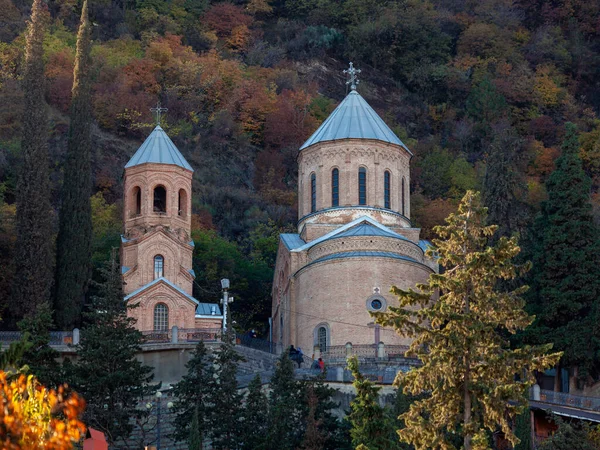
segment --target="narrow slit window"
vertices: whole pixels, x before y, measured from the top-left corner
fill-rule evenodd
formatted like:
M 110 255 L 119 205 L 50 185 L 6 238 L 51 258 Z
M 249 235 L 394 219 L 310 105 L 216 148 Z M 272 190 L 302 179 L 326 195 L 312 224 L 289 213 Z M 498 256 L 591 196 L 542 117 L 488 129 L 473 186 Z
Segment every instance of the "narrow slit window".
M 327 329 L 324 327 L 320 327 L 318 330 L 318 343 L 321 352 L 326 352 L 327 350 Z
M 313 172 L 311 175 L 311 184 L 310 182 L 311 190 L 311 213 L 314 213 L 316 210 L 316 176 Z
M 358 173 L 359 205 L 367 205 L 367 189 L 366 185 L 367 177 L 367 173 L 366 168 L 360 166 Z
M 332 172 L 332 206 L 335 207 L 339 206 L 339 171 L 336 167 Z
M 187 193 L 184 189 L 180 189 L 179 191 L 178 200 L 178 215 L 182 217 L 188 216 L 187 215 L 187 203 L 188 205 L 187 197 Z
M 406 179 L 402 178 L 401 189 L 401 211 L 402 215 L 405 215 L 405 180 Z
M 162 255 L 156 255 L 154 258 L 154 279 L 160 278 L 164 276 L 164 259 Z
M 391 179 L 391 175 L 389 171 L 385 171 L 384 176 L 384 208 L 389 209 L 391 209 L 391 198 L 390 191 Z
M 162 186 L 158 185 L 154 190 L 154 199 L 153 206 L 154 212 L 161 213 L 166 213 L 166 189 Z
M 135 207 L 134 214 L 137 216 L 141 215 L 141 206 L 142 202 L 141 197 L 141 191 L 140 187 L 135 187 L 134 189 Z

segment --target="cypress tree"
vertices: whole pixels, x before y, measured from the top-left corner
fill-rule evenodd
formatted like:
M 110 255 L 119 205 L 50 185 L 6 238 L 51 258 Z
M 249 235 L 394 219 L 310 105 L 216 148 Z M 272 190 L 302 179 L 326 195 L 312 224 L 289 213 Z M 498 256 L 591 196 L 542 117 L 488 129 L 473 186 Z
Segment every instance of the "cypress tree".
M 523 226 L 527 214 L 524 203 L 519 200 L 518 193 L 525 190 L 523 181 L 519 175 L 516 161 L 522 142 L 512 129 L 506 127 L 496 131 L 494 139 L 490 145 L 487 157 L 483 191 L 484 204 L 488 207 L 488 223 L 498 224 L 498 232 L 494 235 L 496 239 L 520 231 Z
M 375 384 L 362 375 L 359 369 L 358 357 L 354 356 L 348 359 L 348 369 L 351 371 L 354 378 L 353 385 L 356 391 L 356 396 L 350 405 L 351 409 L 348 419 L 352 426 L 350 432 L 353 447 L 357 447 L 363 446 L 364 450 L 388 449 L 397 448 L 398 439 L 392 439 L 393 432 L 392 423 L 385 410 L 378 402 L 380 387 L 375 386 Z
M 262 390 L 262 384 L 260 376 L 257 374 L 250 383 L 248 387 L 248 392 L 242 412 L 242 417 L 241 448 L 245 450 L 261 450 L 264 446 L 265 436 L 267 432 L 268 406 L 267 399 Z
M 77 44 L 70 116 L 71 120 L 68 137 L 68 143 L 60 210 L 57 243 L 55 310 L 57 325 L 64 329 L 69 329 L 78 324 L 85 295 L 90 277 L 92 229 L 90 197 L 92 188 L 91 169 L 91 126 L 92 118 L 90 89 L 91 91 L 91 26 L 88 16 L 88 1 L 84 0 L 81 15 Z
M 594 223 L 590 201 L 591 181 L 584 171 L 579 154 L 579 141 L 575 125 L 568 122 L 561 155 L 556 162 L 556 168 L 546 182 L 548 198 L 534 224 L 531 239 L 533 245 L 531 282 L 532 288 L 528 297 L 528 309 L 537 317 L 534 326 L 523 336 L 527 341 L 535 343 L 554 342 L 557 349 L 565 352 L 560 366 L 571 366 L 580 379 L 584 380 L 599 369 L 600 331 L 597 326 L 599 319 L 600 269 L 599 233 Z M 560 367 L 558 367 L 556 388 L 559 384 Z
M 188 443 L 189 447 L 189 450 L 202 450 L 203 445 L 202 444 L 202 437 L 200 433 L 200 428 L 198 410 L 199 409 L 195 408 L 190 427 L 190 434 Z
M 208 353 L 203 341 L 199 341 L 190 359 L 186 365 L 187 372 L 178 383 L 173 386 L 173 392 L 176 397 L 171 411 L 174 415 L 174 438 L 180 441 L 186 441 L 190 435 L 190 417 L 194 414 L 198 414 L 198 430 L 201 442 L 206 435 L 208 427 L 208 419 L 209 395 L 214 383 L 213 372 L 213 356 Z
M 522 286 L 510 291 L 497 291 L 498 280 L 511 281 L 525 270 L 511 261 L 520 251 L 515 237 L 499 239 L 493 247 L 486 245 L 498 227 L 486 224 L 486 208 L 482 207 L 477 193 L 468 190 L 455 213 L 446 218 L 447 225 L 434 228 L 440 238 L 432 241 L 440 264 L 445 270 L 441 273 L 430 275 L 428 282 L 417 285 L 417 290 L 392 289 L 399 299 L 399 307 L 390 307 L 390 312 L 376 315 L 376 321 L 382 325 L 392 326 L 402 335 L 414 339 L 408 352 L 421 360 L 421 366 L 399 376 L 407 394 L 427 396 L 411 404 L 409 411 L 401 416 L 406 427 L 398 432 L 404 442 L 411 443 L 419 450 L 427 448 L 453 448 L 448 434 L 461 434 L 464 450 L 489 448 L 488 435 L 499 428 L 513 445 L 518 443 L 509 421 L 526 407 L 528 387 L 534 383 L 533 372 L 547 368 L 558 361 L 560 353 L 547 355 L 551 345 L 510 349 L 506 337 L 529 326 L 533 319 L 523 309 L 524 303 L 521 297 L 527 287 Z M 436 302 L 431 300 L 437 293 L 441 293 Z M 430 249 L 428 255 L 434 257 L 434 251 Z
M 531 423 L 530 412 L 528 408 L 522 413 L 515 417 L 515 435 L 519 438 L 520 442 L 514 448 L 514 450 L 531 450 Z
M 45 84 L 43 46 L 47 12 L 43 10 L 42 0 L 34 0 L 26 37 L 26 47 L 23 82 L 24 106 L 21 168 L 17 182 L 16 197 L 17 210 L 16 217 L 17 234 L 15 262 L 15 275 L 13 283 L 13 297 L 14 314 L 19 317 L 36 310 L 38 304 L 50 301 L 53 278 L 53 265 L 52 214 L 50 195 L 47 137 L 48 130 L 47 107 L 45 100 Z
M 223 342 L 215 352 L 213 386 L 210 392 L 210 399 L 209 430 L 213 448 L 220 450 L 234 449 L 239 448 L 241 425 L 241 417 L 239 410 L 243 397 L 238 388 L 236 376 L 239 362 L 243 360 L 242 356 L 237 353 L 233 344 L 234 337 L 231 332 L 223 336 Z
M 155 393 L 157 386 L 152 384 L 152 369 L 136 359 L 136 355 L 141 351 L 142 335 L 140 331 L 134 328 L 135 319 L 128 317 L 122 293 L 122 278 L 114 249 L 111 258 L 101 272 L 105 282 L 98 284 L 98 295 L 93 297 L 89 312 L 85 314 L 87 325 L 82 329 L 81 342 L 77 349 L 79 360 L 73 365 L 72 385 L 85 399 L 87 404 L 84 416 L 85 423 L 105 433 L 111 445 L 130 436 L 135 420 L 142 420 L 148 413 L 147 409 L 140 407 L 142 399 Z

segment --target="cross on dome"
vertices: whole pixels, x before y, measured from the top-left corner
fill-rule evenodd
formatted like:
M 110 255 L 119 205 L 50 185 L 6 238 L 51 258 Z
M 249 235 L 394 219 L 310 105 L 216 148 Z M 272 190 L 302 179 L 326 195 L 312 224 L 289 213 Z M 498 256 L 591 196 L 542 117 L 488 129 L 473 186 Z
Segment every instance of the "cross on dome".
M 361 73 L 361 69 L 355 69 L 352 62 L 349 63 L 349 68 L 344 70 L 343 71 L 344 74 L 348 74 L 349 75 L 349 79 L 350 80 L 346 81 L 346 85 L 350 85 L 351 90 L 356 90 L 356 88 L 360 81 L 356 75 Z
M 156 107 L 150 108 L 150 110 L 155 116 L 156 125 L 160 127 L 161 118 L 161 114 L 168 111 L 168 108 L 165 108 L 161 107 L 161 104 L 159 100 Z

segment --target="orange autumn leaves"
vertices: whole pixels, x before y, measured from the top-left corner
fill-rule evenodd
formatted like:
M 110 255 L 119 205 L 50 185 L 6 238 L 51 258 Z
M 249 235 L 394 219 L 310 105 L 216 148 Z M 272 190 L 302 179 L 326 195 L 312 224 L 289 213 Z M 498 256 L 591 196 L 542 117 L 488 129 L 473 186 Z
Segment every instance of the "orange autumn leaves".
M 65 394 L 65 386 L 60 386 L 57 391 L 44 387 L 31 375 L 20 375 L 16 377 L 10 377 L 6 372 L 0 371 L 0 445 L 3 450 L 67 450 L 72 449 L 75 442 L 79 441 L 85 431 L 85 426 L 79 419 L 83 411 L 85 404 L 84 400 L 75 393 Z

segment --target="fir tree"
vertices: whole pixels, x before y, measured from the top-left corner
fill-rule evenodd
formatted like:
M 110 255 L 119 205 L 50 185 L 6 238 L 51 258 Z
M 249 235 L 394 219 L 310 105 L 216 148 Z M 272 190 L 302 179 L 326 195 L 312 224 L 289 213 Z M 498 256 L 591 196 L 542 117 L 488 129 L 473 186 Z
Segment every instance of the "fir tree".
M 494 237 L 497 239 L 503 236 L 508 236 L 522 229 L 527 213 L 524 203 L 519 199 L 520 195 L 525 189 L 523 181 L 519 174 L 516 160 L 522 143 L 520 139 L 511 128 L 506 127 L 496 130 L 494 139 L 490 145 L 487 157 L 483 191 L 484 204 L 488 207 L 488 223 L 498 224 L 498 230 Z
M 260 376 L 257 374 L 250 383 L 248 387 L 248 392 L 242 412 L 241 438 L 240 438 L 242 450 L 259 450 L 264 448 L 265 438 L 267 431 L 268 409 L 268 405 L 266 396 L 262 390 L 262 384 Z
M 212 445 L 217 450 L 235 449 L 239 447 L 241 423 L 241 418 L 238 411 L 243 397 L 238 388 L 236 376 L 239 361 L 243 361 L 242 356 L 236 352 L 233 342 L 234 336 L 230 333 L 223 336 L 223 341 L 215 353 L 214 364 L 214 382 L 210 394 L 210 401 L 209 428 Z
M 269 398 L 269 411 L 268 430 L 265 448 L 269 450 L 289 450 L 296 449 L 301 443 L 304 434 L 303 423 L 304 414 L 303 409 L 303 401 L 304 395 L 301 383 L 294 379 L 294 364 L 289 358 L 288 352 L 284 351 L 278 360 L 274 374 L 271 380 L 271 390 Z
M 358 447 L 362 445 L 364 449 L 376 450 L 385 448 L 390 449 L 395 448 L 397 440 L 391 437 L 393 429 L 392 424 L 384 408 L 378 402 L 380 388 L 361 374 L 357 357 L 354 356 L 348 359 L 348 368 L 351 372 L 354 379 L 353 384 L 357 395 L 350 405 L 351 409 L 348 419 L 352 426 L 350 432 L 353 447 Z
M 105 433 L 109 442 L 114 443 L 129 436 L 133 427 L 133 419 L 140 419 L 149 412 L 138 407 L 143 398 L 152 395 L 158 386 L 150 384 L 153 377 L 151 368 L 143 365 L 135 357 L 141 351 L 142 335 L 134 326 L 135 319 L 128 317 L 122 291 L 122 280 L 114 249 L 112 257 L 102 272 L 105 281 L 98 286 L 99 295 L 92 298 L 89 310 L 85 315 L 88 324 L 82 329 L 81 342 L 77 350 L 79 360 L 74 364 L 73 384 L 75 388 L 85 399 L 87 403 L 84 418 L 86 424 Z
M 209 403 L 209 394 L 214 384 L 213 373 L 213 356 L 208 353 L 203 341 L 199 341 L 189 361 L 186 365 L 187 372 L 178 383 L 173 386 L 173 392 L 175 399 L 172 410 L 174 417 L 174 424 L 175 428 L 174 437 L 180 441 L 186 441 L 190 435 L 190 418 L 194 414 L 198 414 L 198 430 L 201 442 L 207 434 L 207 418 Z
M 537 317 L 534 326 L 523 336 L 531 343 L 554 342 L 557 349 L 565 352 L 561 362 L 562 366 L 573 366 L 581 380 L 599 369 L 597 356 L 600 352 L 600 332 L 597 326 L 599 320 L 600 270 L 599 233 L 593 221 L 590 199 L 591 181 L 583 170 L 579 154 L 579 142 L 575 126 L 568 122 L 561 155 L 556 162 L 556 168 L 547 181 L 548 200 L 542 205 L 542 210 L 533 227 L 532 238 L 533 246 L 531 282 L 532 289 L 528 298 L 528 308 Z M 557 386 L 561 367 L 557 371 Z
M 192 417 L 190 428 L 190 433 L 189 437 L 188 446 L 189 450 L 202 450 L 203 445 L 202 444 L 202 437 L 200 433 L 200 425 L 199 420 L 198 409 L 196 408 Z
M 29 312 L 36 310 L 36 305 L 50 301 L 50 297 L 53 279 L 53 267 L 52 210 L 50 201 L 49 170 L 47 142 L 47 105 L 45 101 L 45 84 L 43 46 L 47 12 L 43 9 L 42 0 L 33 0 L 31 19 L 27 30 L 23 81 L 24 103 L 24 112 L 22 125 L 23 135 L 21 144 L 22 154 L 21 168 L 17 182 L 16 197 L 17 208 L 16 219 L 17 236 L 15 262 L 15 276 L 13 282 L 13 304 L 15 316 L 22 316 Z
M 63 329 L 70 329 L 79 323 L 81 311 L 91 272 L 91 251 L 92 229 L 90 197 L 92 193 L 91 161 L 91 150 L 92 146 L 91 133 L 92 114 L 91 87 L 91 26 L 88 16 L 88 1 L 84 0 L 81 15 L 77 43 L 70 115 L 71 119 L 68 138 L 68 144 L 64 176 L 57 242 L 55 309 L 57 325 Z
M 402 417 L 406 426 L 398 432 L 403 441 L 414 445 L 417 450 L 429 448 L 453 448 L 446 434 L 461 433 L 464 450 L 489 449 L 488 434 L 499 428 L 513 445 L 518 442 L 510 426 L 510 419 L 524 409 L 528 387 L 534 383 L 533 370 L 543 370 L 557 361 L 561 353 L 548 355 L 551 345 L 510 349 L 504 336 L 513 334 L 531 324 L 532 318 L 525 313 L 520 295 L 527 289 L 523 286 L 508 292 L 497 292 L 496 287 L 499 280 L 512 280 L 523 270 L 511 261 L 520 251 L 515 238 L 501 238 L 493 248 L 486 245 L 498 227 L 486 224 L 486 209 L 481 206 L 478 194 L 468 191 L 460 203 L 458 212 L 446 218 L 447 225 L 435 229 L 440 238 L 433 241 L 440 265 L 445 269 L 441 274 L 431 274 L 427 283 L 417 285 L 417 291 L 392 288 L 399 299 L 400 307 L 390 307 L 390 312 L 377 315 L 377 323 L 393 327 L 402 335 L 414 339 L 408 353 L 417 356 L 422 362 L 421 366 L 399 376 L 399 381 L 405 385 L 405 392 L 414 395 L 427 394 L 426 398 L 414 402 Z M 431 302 L 438 291 L 441 297 Z M 434 257 L 433 249 L 427 253 Z
M 19 329 L 24 333 L 31 335 L 31 345 L 23 354 L 22 361 L 43 385 L 52 388 L 57 388 L 61 382 L 61 367 L 57 359 L 61 354 L 50 346 L 50 330 L 53 329 L 52 312 L 50 306 L 46 303 L 38 305 L 36 313 L 32 316 L 28 316 L 19 323 Z

